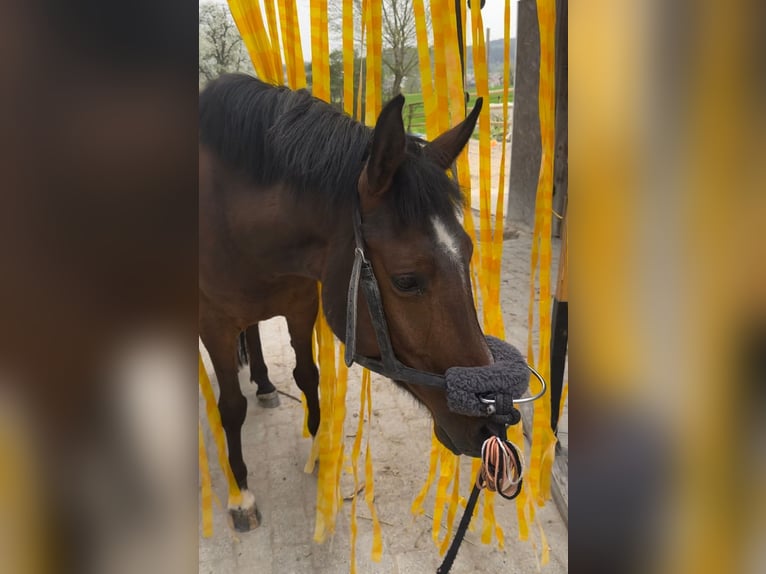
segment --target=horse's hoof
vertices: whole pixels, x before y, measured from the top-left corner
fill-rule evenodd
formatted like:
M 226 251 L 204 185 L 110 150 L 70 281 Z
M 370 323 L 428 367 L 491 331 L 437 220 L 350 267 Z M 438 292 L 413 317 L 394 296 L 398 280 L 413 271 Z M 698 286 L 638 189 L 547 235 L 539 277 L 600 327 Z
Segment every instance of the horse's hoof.
M 231 525 L 236 532 L 247 532 L 255 529 L 261 524 L 262 520 L 261 514 L 257 507 L 254 504 L 252 507 L 244 509 L 240 508 L 229 509 L 229 512 L 231 520 Z
M 256 395 L 258 402 L 262 407 L 267 408 L 277 408 L 280 404 L 280 400 L 278 392 L 276 390 L 269 393 L 265 393 L 260 395 Z

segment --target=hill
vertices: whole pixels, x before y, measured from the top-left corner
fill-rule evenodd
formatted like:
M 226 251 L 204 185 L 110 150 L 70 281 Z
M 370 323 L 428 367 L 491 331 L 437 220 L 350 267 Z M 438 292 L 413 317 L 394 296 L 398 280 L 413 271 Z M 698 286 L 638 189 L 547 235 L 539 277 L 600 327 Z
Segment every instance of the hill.
M 490 86 L 502 81 L 504 41 L 503 39 L 497 39 L 489 42 L 488 47 L 488 73 L 490 82 Z M 474 85 L 474 70 L 472 54 L 472 46 L 468 46 L 466 50 L 466 80 L 469 86 Z M 510 43 L 510 55 L 511 77 L 514 78 L 516 49 L 516 38 L 511 38 Z

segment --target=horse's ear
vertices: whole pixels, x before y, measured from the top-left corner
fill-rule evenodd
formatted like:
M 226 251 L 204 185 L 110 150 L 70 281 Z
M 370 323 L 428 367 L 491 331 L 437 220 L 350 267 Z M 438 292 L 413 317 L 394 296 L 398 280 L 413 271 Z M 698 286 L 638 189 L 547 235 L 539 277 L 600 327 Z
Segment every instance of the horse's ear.
M 424 148 L 424 153 L 445 170 L 451 166 L 462 150 L 470 138 L 473 132 L 480 112 L 482 108 L 483 98 L 477 98 L 475 105 L 471 112 L 462 122 L 439 136 Z
M 402 116 L 402 110 L 405 99 L 403 95 L 399 94 L 385 105 L 378 118 L 374 131 L 371 152 L 364 173 L 366 177 L 366 191 L 373 196 L 385 193 L 390 187 L 394 174 L 404 159 L 406 146 L 406 138 Z

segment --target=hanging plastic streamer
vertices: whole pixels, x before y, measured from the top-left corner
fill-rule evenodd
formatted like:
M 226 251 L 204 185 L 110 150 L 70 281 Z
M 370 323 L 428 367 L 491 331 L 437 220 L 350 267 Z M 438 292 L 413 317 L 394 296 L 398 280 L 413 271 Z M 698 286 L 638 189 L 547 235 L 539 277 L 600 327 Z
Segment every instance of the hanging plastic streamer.
M 382 108 L 381 92 L 382 58 L 382 3 L 374 0 L 365 0 L 363 4 L 364 8 L 364 25 L 367 35 L 366 68 L 365 78 L 366 82 L 364 113 L 363 123 L 370 127 L 374 127 L 377 118 Z
M 283 73 L 281 64 L 277 65 L 280 60 L 278 38 L 272 37 L 267 30 L 263 20 L 260 2 L 256 1 L 246 1 L 230 0 L 228 4 L 231 13 L 250 56 L 258 77 L 272 84 L 283 84 Z M 266 0 L 267 4 L 272 0 Z
M 456 37 L 456 29 L 454 3 L 447 0 L 430 0 L 430 9 L 433 37 L 433 69 L 431 64 L 425 8 L 422 0 L 414 0 L 413 5 L 418 43 L 419 66 L 426 122 L 426 136 L 431 139 L 464 119 L 465 115 L 462 74 L 457 47 L 451 40 Z M 428 476 L 424 485 L 412 503 L 411 510 L 414 515 L 424 514 L 423 503 L 427 494 L 435 483 L 436 487 L 432 526 L 432 539 L 443 555 L 449 544 L 450 535 L 459 502 L 459 458 L 447 450 L 433 435 L 430 455 Z M 457 159 L 458 181 L 462 189 L 470 190 L 470 177 L 466 151 Z M 471 200 L 469 191 L 465 198 L 464 220 L 466 229 L 475 245 L 475 233 L 471 219 Z M 447 532 L 441 537 L 442 524 L 445 508 L 447 512 Z M 452 495 L 448 493 L 452 482 Z
M 44 467 L 40 460 L 37 427 L 31 427 L 25 410 L 12 393 L 4 393 L 0 400 L 0 459 L 3 463 L 0 475 L 0 553 L 4 572 L 24 572 L 35 573 L 52 572 L 60 569 L 57 551 L 61 550 L 60 541 L 52 536 L 53 532 L 50 527 L 50 509 L 45 506 L 49 494 L 43 481 L 48 478 L 44 473 Z
M 208 538 L 212 536 L 213 532 L 212 507 L 213 496 L 212 489 L 212 484 L 202 428 L 201 421 L 198 426 L 199 467 L 201 480 L 201 498 L 202 518 L 202 533 L 203 537 Z
M 350 574 L 357 574 L 356 545 L 358 531 L 357 518 L 357 500 L 360 492 L 359 483 L 359 461 L 364 430 L 365 412 L 367 412 L 368 425 L 372 421 L 370 371 L 363 369 L 360 391 L 360 405 L 358 415 L 358 424 L 351 455 L 351 470 L 354 486 L 350 511 Z M 343 109 L 349 116 L 354 116 L 354 61 L 356 57 L 354 50 L 354 0 L 343 0 L 342 8 L 343 78 Z M 382 533 L 374 502 L 374 483 L 368 431 L 365 458 L 365 501 L 368 505 L 373 521 L 373 544 L 371 550 L 371 559 L 378 562 L 382 556 Z M 368 22 L 366 1 L 362 6 L 360 38 L 363 45 L 366 26 Z M 360 119 L 362 104 L 362 88 L 363 70 L 360 65 L 359 92 L 356 119 Z M 343 362 L 342 355 L 339 355 L 339 362 Z
M 362 23 L 361 38 L 367 34 L 365 68 L 365 94 L 363 124 L 373 127 L 382 108 L 381 92 L 382 88 L 382 3 L 370 0 L 364 0 L 362 7 Z M 382 532 L 374 501 L 374 471 L 370 445 L 372 414 L 371 379 L 369 371 L 364 368 L 363 372 L 361 393 L 367 408 L 367 436 L 365 440 L 365 499 L 372 518 L 373 536 L 371 559 L 377 563 L 382 557 Z M 357 451 L 354 455 L 354 464 L 356 464 Z M 352 540 L 352 546 L 356 541 L 355 536 Z M 350 55 L 344 53 L 344 58 Z M 352 568 L 357 568 L 353 563 Z
M 510 68 L 510 0 L 506 0 L 504 20 L 504 65 L 502 149 L 494 220 L 491 215 L 491 155 L 488 74 L 482 17 L 478 2 L 472 3 L 470 16 L 477 95 L 484 98 L 485 104 L 479 117 L 479 179 L 480 217 L 478 243 L 474 224 L 470 191 L 465 195 L 464 225 L 476 248 L 471 266 L 474 295 L 480 295 L 484 332 L 504 339 L 504 328 L 500 303 L 500 289 L 505 193 L 505 168 Z M 548 377 L 550 325 L 550 223 L 552 187 L 554 87 L 553 72 L 555 9 L 552 0 L 539 0 L 541 48 L 540 113 L 543 136 L 543 159 L 537 193 L 536 218 L 532 256 L 531 297 L 529 323 L 529 360 L 544 377 Z M 416 20 L 427 132 L 429 139 L 463 119 L 462 77 L 456 78 L 455 73 L 459 69 L 454 4 L 448 0 L 432 0 L 430 5 L 434 39 L 433 86 L 431 82 L 431 61 L 426 42 L 427 28 L 422 0 L 414 0 L 413 5 Z M 543 400 L 535 402 L 531 463 L 527 474 L 529 487 L 516 498 L 520 537 L 528 540 L 530 524 L 535 523 L 535 504 L 542 505 L 549 496 L 551 468 L 556 440 L 547 424 L 550 419 L 550 405 Z M 456 496 L 447 497 L 447 477 L 457 466 L 457 459 L 433 436 L 428 478 L 411 506 L 413 514 L 422 514 L 424 498 L 436 482 L 436 491 L 432 535 L 442 554 L 447 546 L 438 540 L 444 511 L 447 507 L 447 539 L 452 534 L 450 515 L 455 506 Z M 495 520 L 494 493 L 486 492 L 482 504 L 481 541 L 489 544 L 494 536 L 502 549 L 505 535 Z M 540 285 L 539 322 L 540 348 L 536 362 L 532 348 L 535 272 L 539 265 Z M 457 163 L 460 188 L 470 190 L 470 176 L 464 151 Z M 516 444 L 524 444 L 523 427 L 520 423 L 509 429 L 508 438 Z M 542 528 L 537 522 L 542 548 L 540 563 L 548 562 L 548 548 Z M 473 460 L 470 485 L 475 481 L 481 461 Z M 529 389 L 533 394 L 540 389 L 535 379 Z M 460 22 L 467 21 L 463 12 Z M 474 517 L 480 513 L 477 505 Z
M 415 0 L 413 7 L 415 16 L 419 47 L 419 62 L 424 98 L 427 137 L 430 139 L 465 119 L 464 88 L 457 36 L 455 4 L 449 0 L 431 0 L 430 7 L 433 35 L 433 85 L 431 85 L 431 64 L 427 41 L 427 29 L 425 11 L 421 1 Z M 458 505 L 465 505 L 465 500 L 459 496 L 459 460 L 433 436 L 429 465 L 429 473 L 426 482 L 412 504 L 412 513 L 422 515 L 424 498 L 436 482 L 432 532 L 433 540 L 443 555 L 447 550 Z M 471 265 L 471 272 L 474 295 L 488 283 L 482 270 L 481 243 L 477 242 L 470 191 L 471 185 L 467 150 L 463 150 L 456 163 L 458 183 L 465 190 L 463 219 L 465 229 L 477 247 Z M 489 536 L 483 536 L 483 542 L 489 543 L 493 532 L 497 531 L 502 544 L 502 533 L 495 525 L 491 493 L 485 497 L 484 524 Z M 489 135 L 489 107 L 485 104 L 480 117 L 480 132 L 485 131 L 487 139 Z M 446 509 L 446 531 L 441 539 L 442 518 Z M 471 480 L 475 480 L 479 465 L 474 462 Z M 461 7 L 461 23 L 466 20 Z M 486 56 L 481 57 L 486 69 Z M 494 310 L 499 315 L 499 305 Z
M 365 386 L 369 383 L 369 371 L 365 371 L 362 378 L 362 385 L 360 389 L 360 405 L 358 413 L 358 422 L 357 429 L 352 449 L 352 454 L 351 458 L 354 489 L 351 506 L 350 517 L 350 532 L 351 536 L 350 543 L 351 552 L 350 559 L 350 570 L 351 574 L 356 574 L 356 539 L 358 531 L 357 522 L 357 501 L 360 490 L 359 485 L 358 461 L 361 450 L 365 416 L 366 390 Z
M 347 380 L 345 366 L 342 361 L 337 361 L 340 373 L 336 373 L 336 342 L 320 307 L 315 329 L 320 370 L 320 426 L 315 440 L 319 461 L 314 538 L 315 542 L 323 542 L 329 534 L 334 533 L 337 515 L 342 503 L 339 485 L 342 468 L 343 452 L 343 424 L 345 417 L 345 404 Z M 312 95 L 326 101 L 330 101 L 329 44 L 327 26 L 327 0 L 310 0 L 311 42 Z M 315 457 L 317 451 L 312 449 L 311 459 Z M 318 287 L 320 300 L 322 287 Z
M 493 253 L 494 240 L 502 242 L 503 226 L 503 218 L 496 213 L 493 229 L 491 214 L 491 157 L 489 87 L 487 57 L 482 16 L 478 2 L 471 5 L 470 20 L 473 43 L 472 55 L 476 79 L 477 96 L 483 98 L 486 103 L 479 117 L 479 176 L 480 218 L 478 250 L 478 281 L 482 304 L 482 317 L 484 332 L 504 339 L 504 329 L 499 297 L 500 270 L 499 253 L 497 264 L 493 262 Z M 504 534 L 502 528 L 496 523 L 494 509 L 495 493 L 487 491 L 483 497 L 481 541 L 486 544 L 490 544 L 494 535 L 500 548 L 504 548 Z M 472 468 L 472 485 L 481 466 L 478 461 L 474 461 Z M 505 107 L 507 107 L 507 93 L 510 76 L 507 72 L 504 76 Z M 498 183 L 498 196 L 504 189 L 505 181 L 501 179 Z M 510 34 L 506 32 L 504 44 L 509 46 Z M 505 54 L 504 66 L 509 62 L 509 54 Z M 505 141 L 506 123 L 503 127 Z M 509 4 L 505 7 L 509 16 Z
M 555 128 L 555 25 L 556 17 L 554 0 L 537 0 L 537 7 L 540 37 L 540 55 L 539 109 L 542 149 L 542 155 L 536 199 L 535 222 L 531 255 L 528 348 L 528 360 L 546 380 L 550 378 L 551 292 L 551 271 L 552 259 L 551 236 Z M 549 497 L 552 465 L 554 460 L 556 439 L 549 424 L 551 417 L 551 401 L 541 400 L 534 403 L 534 411 L 531 454 L 528 474 L 530 515 L 534 512 L 534 503 L 541 507 Z M 539 268 L 539 301 L 538 305 L 539 343 L 538 353 L 536 359 L 533 348 L 533 331 L 535 288 L 535 275 Z M 542 527 L 538 524 L 542 545 L 542 563 L 548 562 L 548 547 Z M 530 382 L 530 391 L 535 394 L 540 388 L 540 383 L 535 380 Z
M 240 490 L 229 464 L 225 436 L 214 394 L 201 354 L 198 353 L 198 380 L 201 392 L 205 401 L 206 414 L 211 433 L 218 452 L 218 460 L 227 482 L 228 488 L 228 500 L 231 505 L 241 505 L 242 498 Z M 204 444 L 201 422 L 199 428 L 199 463 L 201 479 L 201 507 L 203 531 L 203 536 L 208 537 L 212 535 L 212 502 L 213 496 L 210 477 L 209 466 Z

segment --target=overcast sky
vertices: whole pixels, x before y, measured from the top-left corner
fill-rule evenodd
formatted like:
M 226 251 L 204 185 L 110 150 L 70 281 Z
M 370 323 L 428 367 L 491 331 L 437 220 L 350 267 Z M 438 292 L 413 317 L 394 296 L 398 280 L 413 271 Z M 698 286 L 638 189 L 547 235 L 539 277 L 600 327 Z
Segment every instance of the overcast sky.
M 485 27 L 490 28 L 490 40 L 502 38 L 504 31 L 504 14 L 505 0 L 486 0 L 482 15 Z M 310 44 L 310 0 L 296 0 L 299 20 L 304 58 L 306 61 L 310 60 L 311 49 Z M 511 36 L 516 37 L 517 10 L 518 0 L 511 0 Z M 470 28 L 467 37 L 467 44 L 471 44 Z M 212 0 L 225 4 L 227 0 Z M 200 0 L 201 4 L 211 0 Z M 335 47 L 331 42 L 331 49 Z

